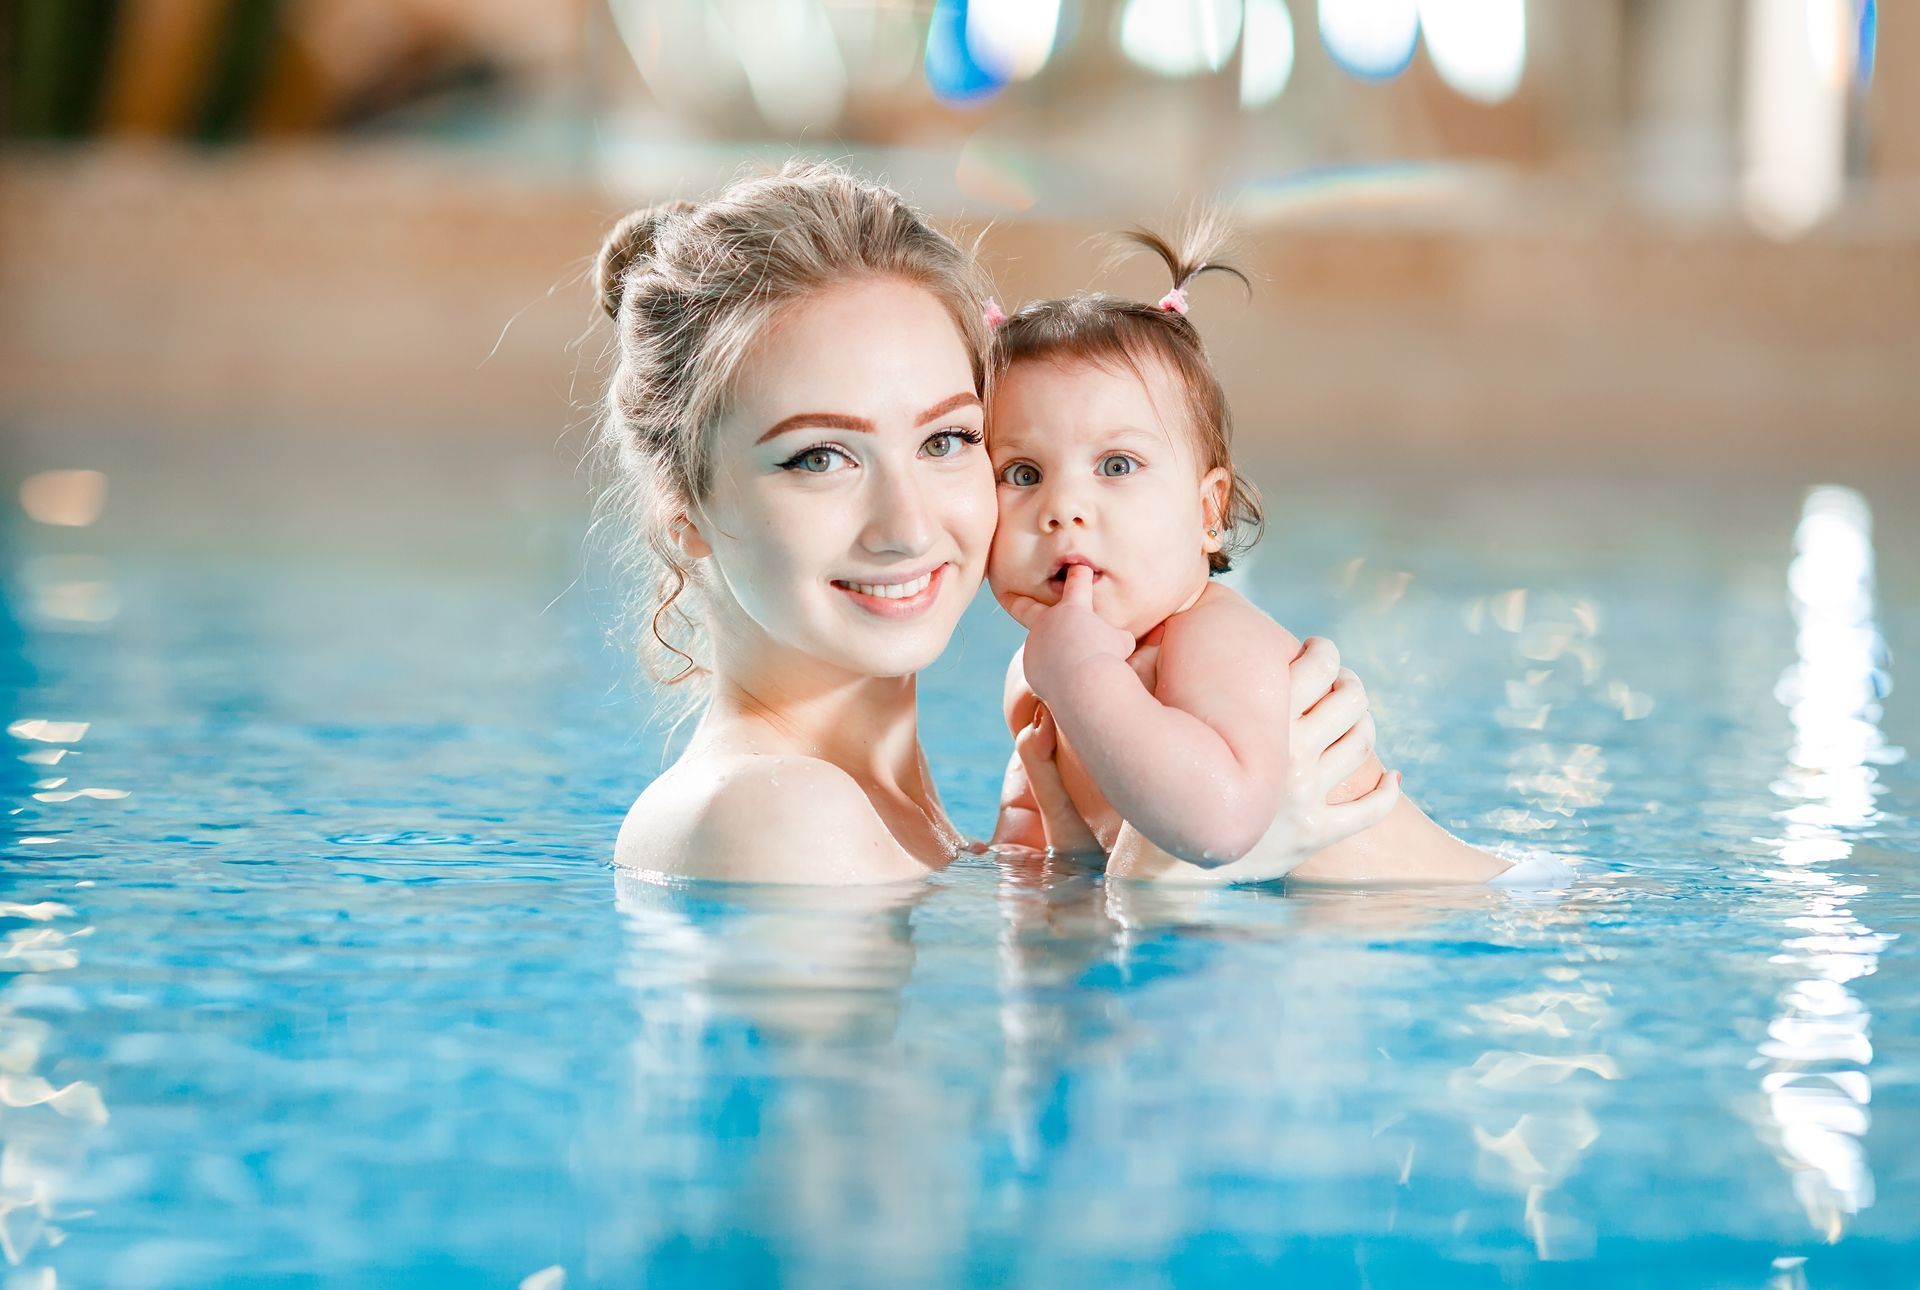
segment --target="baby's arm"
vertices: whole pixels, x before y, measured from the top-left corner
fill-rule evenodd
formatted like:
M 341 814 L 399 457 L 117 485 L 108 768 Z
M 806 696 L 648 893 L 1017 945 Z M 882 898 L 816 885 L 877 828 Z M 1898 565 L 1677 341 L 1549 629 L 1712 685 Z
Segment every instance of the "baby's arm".
M 1198 606 L 1171 620 L 1161 648 L 1159 691 L 1168 703 L 1149 692 L 1126 660 L 1135 644 L 1127 633 L 1105 623 L 1092 611 L 1092 572 L 1073 565 L 1059 604 L 1049 607 L 1027 602 L 1015 611 L 1031 631 L 1025 650 L 1025 673 L 1036 694 L 1046 703 L 1108 801 L 1135 829 L 1165 851 L 1199 865 L 1218 865 L 1237 860 L 1268 834 L 1286 786 L 1287 754 L 1283 732 L 1289 720 L 1288 665 L 1295 651 L 1291 636 L 1235 595 L 1208 594 Z M 1194 681 L 1170 687 L 1166 669 L 1175 653 L 1184 656 L 1179 669 Z
M 1104 849 L 1067 794 L 1057 765 L 1057 735 L 1052 718 L 1025 682 L 1021 651 L 1017 651 L 1009 665 L 1004 694 L 1004 711 L 1016 744 L 1003 784 L 1000 813 L 991 844 L 1078 853 L 1104 853 Z

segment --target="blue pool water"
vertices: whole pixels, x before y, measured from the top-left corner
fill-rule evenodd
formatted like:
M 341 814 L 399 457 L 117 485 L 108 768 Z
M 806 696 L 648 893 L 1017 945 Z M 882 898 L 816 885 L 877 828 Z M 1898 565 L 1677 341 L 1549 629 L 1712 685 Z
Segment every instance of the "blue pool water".
M 608 596 L 582 551 L 584 483 L 538 446 L 345 437 L 41 438 L 16 427 L 8 460 L 0 670 L 9 698 L 0 1002 L 0 1248 L 5 1286 L 1038 1286 L 1379 1285 L 1879 1286 L 1920 1284 L 1920 1049 L 1913 701 L 1890 684 L 1920 630 L 1911 480 L 1813 495 L 1815 480 L 1338 479 L 1266 471 L 1274 530 L 1243 585 L 1294 630 L 1334 635 L 1375 694 L 1386 754 L 1433 816 L 1475 840 L 1547 846 L 1579 862 L 1564 893 L 1137 890 L 970 858 L 911 891 L 789 892 L 624 881 L 606 863 L 619 818 L 661 755 L 601 629 Z M 944 794 L 963 826 L 986 831 L 1006 750 L 992 696 L 1015 631 L 983 600 L 925 691 L 925 731 Z M 14 501 L 19 480 L 56 466 L 105 471 L 108 504 L 89 527 L 37 524 Z

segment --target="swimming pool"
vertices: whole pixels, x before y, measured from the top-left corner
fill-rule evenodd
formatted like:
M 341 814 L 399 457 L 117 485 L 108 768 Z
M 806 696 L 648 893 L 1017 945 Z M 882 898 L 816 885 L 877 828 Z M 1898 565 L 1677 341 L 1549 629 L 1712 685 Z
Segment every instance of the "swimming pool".
M 106 471 L 110 500 L 91 527 L 37 525 L 9 503 L 4 664 L 11 709 L 0 1028 L 0 1243 L 12 1285 L 1183 1286 L 1262 1284 L 1277 1269 L 1315 1285 L 1891 1285 L 1920 1281 L 1920 1024 L 1916 1024 L 1914 705 L 1886 679 L 1920 626 L 1911 481 L 1811 493 L 1817 479 L 1363 479 L 1264 471 L 1274 525 L 1243 586 L 1295 630 L 1331 634 L 1370 683 L 1389 759 L 1433 816 L 1474 839 L 1544 846 L 1579 858 L 1579 880 L 1564 893 L 1127 891 L 1083 872 L 1008 872 L 974 857 L 912 891 L 803 893 L 623 881 L 606 864 L 618 820 L 660 755 L 601 635 L 605 590 L 581 573 L 582 483 L 538 446 L 301 436 L 40 438 L 20 432 L 8 480 L 67 465 Z M 963 826 L 988 829 L 1004 754 L 995 683 L 1016 632 L 982 599 L 926 687 L 925 728 L 944 795 Z

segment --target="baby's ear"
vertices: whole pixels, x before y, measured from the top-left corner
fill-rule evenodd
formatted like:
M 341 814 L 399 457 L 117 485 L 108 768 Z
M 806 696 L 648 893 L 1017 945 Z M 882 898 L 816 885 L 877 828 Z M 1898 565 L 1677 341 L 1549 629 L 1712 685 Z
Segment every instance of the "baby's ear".
M 1210 554 L 1222 549 L 1225 542 L 1226 518 L 1232 483 L 1232 471 L 1226 467 L 1216 467 L 1203 474 L 1200 483 L 1200 498 L 1208 532 L 1204 549 Z

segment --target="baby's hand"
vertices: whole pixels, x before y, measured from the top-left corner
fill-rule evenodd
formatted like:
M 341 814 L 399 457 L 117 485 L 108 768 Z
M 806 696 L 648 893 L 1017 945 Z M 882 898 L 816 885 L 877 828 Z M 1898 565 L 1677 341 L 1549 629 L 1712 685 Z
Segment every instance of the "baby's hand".
M 1030 688 L 1043 700 L 1051 698 L 1077 672 L 1098 657 L 1112 657 L 1125 662 L 1134 651 L 1136 641 L 1128 632 L 1104 622 L 1093 609 L 1094 571 L 1078 564 L 1068 567 L 1061 599 L 1051 607 L 1033 598 L 1010 594 L 1006 608 L 1030 633 L 1024 648 L 1024 670 Z
M 1043 703 L 1036 707 L 1034 720 L 1017 734 L 1015 740 L 1016 756 L 1025 773 L 1033 808 L 1041 817 L 1046 848 L 1059 853 L 1100 853 L 1104 850 L 1067 793 L 1058 766 L 1058 738 L 1051 714 Z

